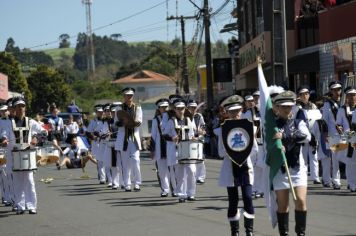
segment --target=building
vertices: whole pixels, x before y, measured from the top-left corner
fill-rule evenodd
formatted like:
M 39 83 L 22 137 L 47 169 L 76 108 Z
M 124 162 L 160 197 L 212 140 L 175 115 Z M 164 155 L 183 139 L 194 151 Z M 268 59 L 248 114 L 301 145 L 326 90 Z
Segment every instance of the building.
M 0 73 L 0 102 L 2 103 L 6 101 L 9 97 L 8 84 L 8 76 L 2 73 Z
M 141 71 L 137 72 L 122 78 L 120 78 L 112 82 L 113 83 L 118 84 L 123 87 L 131 87 L 136 90 L 135 97 L 137 99 L 140 101 L 143 101 L 149 98 L 158 96 L 163 93 L 175 91 L 176 87 L 176 83 L 175 79 L 165 75 L 150 71 L 146 70 Z

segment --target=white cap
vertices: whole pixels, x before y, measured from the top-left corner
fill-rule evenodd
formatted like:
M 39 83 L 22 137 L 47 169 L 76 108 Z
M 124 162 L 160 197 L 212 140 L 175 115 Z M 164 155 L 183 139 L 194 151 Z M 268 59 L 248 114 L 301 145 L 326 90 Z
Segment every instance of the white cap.
M 245 101 L 253 101 L 254 100 L 252 95 L 249 95 L 245 96 Z
M 235 110 L 242 109 L 242 105 L 239 103 L 234 103 L 236 104 L 232 104 L 225 107 L 225 110 L 230 111 Z
M 0 107 L 0 111 L 6 111 L 8 108 L 8 106 L 4 104 L 5 105 L 1 105 Z
M 251 95 L 256 96 L 260 96 L 260 91 L 256 90 L 258 91 L 256 91 Z

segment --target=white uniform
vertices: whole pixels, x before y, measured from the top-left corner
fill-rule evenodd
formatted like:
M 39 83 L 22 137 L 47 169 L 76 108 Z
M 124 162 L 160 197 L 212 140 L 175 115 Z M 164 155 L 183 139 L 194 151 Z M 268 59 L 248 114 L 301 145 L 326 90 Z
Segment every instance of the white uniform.
M 347 172 L 350 173 L 347 177 L 348 177 L 348 182 L 351 191 L 356 191 L 356 150 L 354 150 L 353 153 L 352 158 L 348 158 L 346 164 Z M 356 112 L 353 112 L 352 119 L 352 124 L 356 124 Z
M 11 173 L 8 174 L 6 170 L 6 164 L 2 165 L 0 165 L 0 182 L 1 194 L 3 201 L 10 203 L 14 200 L 11 196 L 12 180 L 7 176 Z M 1 137 L 6 136 L 6 129 L 5 131 L 6 123 L 10 121 L 8 120 L 1 120 L 0 118 L 0 138 L 3 138 Z M 0 150 L 0 154 L 2 158 L 6 158 L 6 148 L 1 147 Z M 11 187 L 10 185 L 11 183 Z
M 105 168 L 103 162 L 104 158 L 103 154 L 104 148 L 102 144 L 101 145 L 99 139 L 95 140 L 93 140 L 91 144 L 91 151 L 93 155 L 97 160 L 97 164 L 99 180 L 102 183 L 106 181 L 105 170 Z M 99 135 L 103 133 L 102 130 L 104 125 L 104 121 L 100 119 L 96 118 L 92 120 L 91 120 L 88 127 L 87 132 L 92 133 Z
M 177 152 L 177 146 L 175 142 L 171 141 L 167 141 L 167 164 L 172 167 L 176 169 L 177 187 L 176 193 L 177 193 L 179 198 L 194 197 L 196 192 L 196 179 L 195 175 L 196 171 L 196 164 L 178 164 L 177 157 L 178 153 Z M 195 127 L 194 123 L 188 118 L 183 119 L 182 121 L 179 121 L 174 117 L 168 121 L 162 135 L 167 135 L 172 138 L 176 137 L 178 134 L 176 130 L 177 129 L 181 130 L 185 125 L 188 130 L 188 134 L 187 132 L 183 140 L 191 140 L 194 136 L 194 131 Z
M 258 150 L 256 152 L 252 152 L 250 155 L 253 166 L 253 172 L 254 176 L 253 187 L 252 191 L 258 194 L 262 194 L 264 189 L 263 182 L 263 169 L 265 165 L 264 160 L 264 156 L 265 154 L 263 146 L 263 142 L 262 137 L 259 137 L 258 143 L 256 139 L 256 141 Z M 261 120 L 260 119 L 259 114 L 256 114 L 256 112 L 251 110 L 252 109 L 248 109 L 245 113 L 242 114 L 241 119 L 247 119 L 252 122 Z M 254 131 L 257 131 L 257 126 L 254 126 Z M 259 132 L 262 134 L 262 131 Z M 261 127 L 258 128 L 261 129 Z
M 319 183 L 319 168 L 318 159 L 317 148 L 312 146 L 308 143 L 304 143 L 303 147 L 302 148 L 303 155 L 307 164 L 309 160 L 309 167 L 311 179 L 314 181 L 318 181 Z M 319 110 L 317 108 L 315 104 L 309 102 L 308 106 L 303 107 L 300 107 L 300 109 L 297 113 L 298 115 L 298 112 L 302 112 L 306 122 L 310 132 L 313 130 L 312 124 L 314 123 L 316 119 L 321 118 L 321 114 Z M 296 117 L 299 118 L 301 117 Z
M 13 178 L 14 190 L 15 200 L 15 204 L 20 212 L 26 209 L 31 210 L 37 210 L 37 199 L 34 179 L 33 175 L 33 171 L 20 171 L 18 172 L 12 172 Z M 7 123 L 11 127 L 7 127 L 5 136 L 9 139 L 9 144 L 7 147 L 8 158 L 7 163 L 7 168 L 12 170 L 13 166 L 13 156 L 11 151 L 16 147 L 19 147 L 20 141 L 15 135 L 14 130 L 17 127 L 21 127 L 22 125 L 18 124 L 23 122 L 25 125 L 24 130 L 28 131 L 28 135 L 21 141 L 25 144 L 29 145 L 31 141 L 32 136 L 43 131 L 43 128 L 35 121 L 26 117 L 25 121 L 16 122 L 16 119 L 13 119 L 11 123 Z
M 115 144 L 115 148 L 119 153 L 117 157 L 122 163 L 124 184 L 126 189 L 131 189 L 131 177 L 135 188 L 139 188 L 139 185 L 141 185 L 140 156 L 141 144 L 139 132 L 139 127 L 142 122 L 142 110 L 141 106 L 134 104 L 131 111 L 134 117 L 134 121 L 138 123 L 138 126 L 134 127 L 132 136 L 129 136 L 128 129 L 124 126 L 120 125 L 118 129 L 117 138 Z M 123 105 L 117 108 L 116 112 L 120 110 L 127 110 L 127 105 L 124 103 Z M 115 115 L 115 123 L 119 121 L 118 115 Z
M 196 166 L 197 170 L 196 171 L 196 178 L 199 182 L 200 181 L 204 182 L 206 177 L 206 171 L 205 162 L 200 162 L 202 163 L 197 163 Z M 195 113 L 193 119 L 196 127 L 196 131 L 198 131 L 200 129 L 204 129 L 205 123 L 203 116 L 199 113 Z M 194 135 L 197 136 L 197 133 Z
M 343 106 L 338 109 L 336 124 L 342 126 L 344 133 L 348 133 L 351 129 L 351 125 L 353 114 L 355 110 L 356 109 L 350 109 L 350 107 L 348 106 Z M 350 186 L 349 181 L 352 177 L 352 170 L 349 168 L 352 167 L 352 162 L 353 152 L 356 152 L 355 151 L 350 145 L 349 148 L 335 153 L 337 155 L 337 159 L 342 162 L 345 163 L 345 172 L 347 181 Z M 350 153 L 348 152 L 351 151 Z
M 322 116 L 328 127 L 328 136 L 333 136 L 338 134 L 337 130 L 336 129 L 336 114 L 334 118 L 334 116 L 330 102 L 326 101 L 325 100 L 322 110 Z M 332 168 L 332 175 L 331 180 L 332 178 L 332 183 L 336 186 L 340 186 L 340 179 L 339 162 L 336 154 L 332 152 L 331 155 L 332 156 L 331 160 L 327 158 L 322 160 L 322 164 L 323 168 L 330 170 L 330 160 L 331 162 Z M 324 181 L 328 181 L 323 179 L 323 184 L 331 184 L 329 183 Z M 334 106 L 338 108 L 338 104 L 334 102 Z
M 161 147 L 162 143 L 161 144 L 162 134 L 162 120 L 161 116 L 156 116 L 152 121 L 152 123 L 151 136 L 155 144 L 155 147 L 153 159 L 157 164 L 159 178 L 160 182 L 160 186 L 163 194 L 168 194 L 170 191 L 170 184 L 172 187 L 172 189 L 176 189 L 176 183 L 175 174 L 173 168 L 170 168 L 167 163 L 167 155 L 163 156 L 161 152 L 162 148 L 165 148 L 167 151 L 167 147 Z

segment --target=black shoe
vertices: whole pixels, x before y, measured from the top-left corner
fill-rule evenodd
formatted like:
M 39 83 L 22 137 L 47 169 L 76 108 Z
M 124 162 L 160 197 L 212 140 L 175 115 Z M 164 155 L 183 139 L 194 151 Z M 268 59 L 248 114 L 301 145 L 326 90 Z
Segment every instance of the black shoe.
M 183 203 L 187 200 L 185 198 L 179 198 L 179 203 Z
M 13 212 L 17 212 L 18 209 L 15 205 L 12 209 Z
M 323 187 L 328 188 L 332 187 L 331 186 L 330 184 L 323 184 Z
M 341 186 L 336 184 L 333 184 L 333 189 L 336 190 L 340 190 L 341 188 Z
M 125 192 L 131 192 L 132 191 L 130 186 L 124 188 L 125 190 Z
M 187 201 L 196 201 L 195 197 L 193 196 L 191 196 L 187 198 Z
M 4 206 L 9 207 L 7 206 L 12 206 L 12 203 L 10 202 L 4 201 Z
M 56 163 L 57 170 L 60 170 L 61 168 L 60 164 L 58 163 Z
M 31 209 L 30 211 L 29 209 L 29 214 L 37 214 L 37 211 L 35 209 Z
M 319 180 L 315 180 L 314 179 L 313 184 L 321 184 L 321 181 Z
M 125 186 L 121 185 L 120 188 L 122 190 L 126 189 L 125 188 Z
M 112 190 L 118 190 L 118 187 L 115 185 L 113 185 L 112 188 Z
M 106 183 L 104 182 L 106 181 L 100 181 L 99 184 L 101 184 L 101 185 Z
M 204 184 L 206 182 L 203 180 L 199 180 L 199 179 L 195 182 L 198 184 Z
M 162 192 L 160 196 L 163 197 L 168 197 L 168 193 L 163 192 L 163 194 Z
M 16 213 L 17 215 L 21 215 L 25 213 L 25 211 L 23 210 L 17 210 Z
M 172 193 L 171 196 L 174 197 L 178 197 L 178 194 L 174 193 Z

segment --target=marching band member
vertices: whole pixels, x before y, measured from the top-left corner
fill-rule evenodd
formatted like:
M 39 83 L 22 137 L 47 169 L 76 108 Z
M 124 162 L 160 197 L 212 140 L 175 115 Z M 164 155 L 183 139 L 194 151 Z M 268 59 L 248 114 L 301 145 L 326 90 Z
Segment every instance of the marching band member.
M 197 107 L 198 105 L 196 101 L 192 100 L 189 100 L 187 106 L 188 110 L 189 110 L 193 117 L 193 120 L 195 124 L 196 128 L 194 132 L 195 132 L 195 137 L 197 137 L 205 135 L 205 122 L 203 117 L 202 114 L 197 112 Z M 196 164 L 196 179 L 197 183 L 202 184 L 206 183 L 205 182 L 206 174 L 206 169 L 205 164 L 206 163 L 202 162 Z
M 327 98 L 322 109 L 322 118 L 326 123 L 328 127 L 328 136 L 331 137 L 339 133 L 336 127 L 336 117 L 338 109 L 340 106 L 341 90 L 342 86 L 340 82 L 336 81 L 329 82 L 329 89 L 331 97 Z M 331 158 L 325 158 L 321 160 L 322 165 L 323 169 L 329 173 L 332 172 L 331 180 L 333 185 L 334 189 L 340 189 L 341 184 L 340 179 L 339 163 L 336 153 L 332 152 L 331 154 Z M 327 181 L 331 178 L 326 178 L 328 179 L 323 179 L 323 187 L 329 187 L 331 183 Z
M 94 156 L 98 163 L 97 164 L 99 183 L 104 185 L 106 181 L 105 170 L 103 163 L 103 158 L 102 146 L 100 146 L 100 133 L 102 130 L 104 124 L 103 117 L 103 108 L 101 104 L 99 104 L 94 106 L 95 112 L 96 117 L 92 120 L 91 120 L 87 129 L 87 134 L 89 138 L 92 142 L 91 143 L 91 151 L 93 156 Z
M 254 212 L 255 213 L 252 200 L 252 187 L 254 179 L 253 176 L 253 167 L 251 159 L 251 155 L 255 155 L 257 151 L 257 146 L 255 140 L 250 154 L 245 163 L 240 167 L 233 163 L 229 157 L 224 147 L 223 139 L 227 137 L 222 137 L 222 130 L 221 126 L 214 130 L 214 132 L 218 137 L 218 143 L 219 156 L 224 157 L 220 172 L 219 181 L 218 180 L 219 186 L 227 188 L 228 198 L 229 203 L 228 206 L 227 217 L 230 224 L 231 234 L 233 236 L 239 235 L 239 224 L 240 214 L 238 211 L 238 203 L 239 199 L 238 188 L 240 186 L 242 195 L 244 214 L 244 224 L 246 235 L 253 235 Z M 232 95 L 224 100 L 222 103 L 227 114 L 227 119 L 232 119 L 236 120 L 241 118 L 244 99 L 238 95 Z
M 194 134 L 195 125 L 189 117 L 184 116 L 186 107 L 185 102 L 181 99 L 176 99 L 174 102 L 175 112 L 175 116 L 170 119 L 167 123 L 163 133 L 167 142 L 167 164 L 175 168 L 175 172 L 177 180 L 177 188 L 176 192 L 179 198 L 179 202 L 182 203 L 186 201 L 195 201 L 196 185 L 196 178 L 195 176 L 196 168 L 195 164 L 178 164 L 176 151 L 178 143 L 183 140 L 191 140 L 195 139 Z
M 253 182 L 252 191 L 253 195 L 257 198 L 264 196 L 263 189 L 263 182 L 262 177 L 263 179 L 264 158 L 264 154 L 262 134 L 260 124 L 260 114 L 255 102 L 255 98 L 251 95 L 245 96 L 246 111 L 241 115 L 241 119 L 247 119 L 254 123 L 254 125 L 257 129 L 255 134 L 258 147 L 258 152 L 256 152 L 256 155 L 251 155 L 251 160 L 253 164 L 254 181 Z
M 352 129 L 352 119 L 356 104 L 356 87 L 349 86 L 343 91 L 346 95 L 346 100 L 345 105 L 341 106 L 338 110 L 336 120 L 337 129 L 339 133 L 345 134 L 349 133 Z M 351 185 L 349 181 L 351 178 L 352 172 L 350 168 L 352 165 L 352 160 L 354 149 L 349 143 L 348 148 L 344 150 L 340 150 L 334 154 L 337 155 L 339 161 L 343 162 L 346 166 L 345 171 L 347 182 L 351 189 Z
M 60 145 L 63 138 L 64 126 L 63 120 L 62 118 L 58 116 L 59 111 L 56 105 L 56 104 L 53 103 L 49 108 L 51 115 L 48 119 L 48 121 L 51 126 L 51 128 L 48 135 L 48 140 L 53 142 L 53 146 L 59 150 L 61 154 L 63 153 Z M 57 162 L 57 166 L 58 168 L 58 164 Z
M 12 202 L 10 192 L 8 179 L 6 171 L 6 163 L 2 163 L 4 164 L 0 164 L 0 186 L 1 190 L 2 202 L 5 206 L 11 206 Z M 7 115 L 7 105 L 3 104 L 4 105 L 0 105 L 0 137 L 3 135 L 1 135 L 3 132 L 5 136 L 5 129 L 4 131 L 2 130 L 6 125 L 8 113 Z M 1 146 L 0 148 L 2 149 L 0 155 L 2 155 L 1 160 L 6 160 L 6 154 L 5 150 Z
M 260 97 L 260 93 L 258 90 L 256 91 L 252 94 L 255 105 L 255 106 L 259 111 L 260 107 L 259 99 Z
M 66 148 L 63 152 L 64 157 L 65 156 L 60 165 L 60 168 L 65 165 L 68 169 L 79 168 L 84 168 L 86 164 L 89 160 L 95 164 L 97 164 L 97 161 L 89 154 L 87 149 L 82 147 L 82 148 L 78 146 L 78 141 L 77 137 L 72 137 L 71 142 L 71 146 Z
M 156 104 L 158 108 L 155 116 L 152 121 L 151 137 L 151 141 L 153 146 L 151 151 L 153 155 L 153 159 L 156 163 L 159 179 L 160 186 L 162 191 L 161 193 L 161 197 L 167 197 L 170 191 L 170 182 L 172 185 L 172 189 L 176 189 L 176 185 L 174 172 L 170 169 L 167 163 L 167 145 L 166 141 L 163 136 L 162 131 L 162 117 L 165 112 L 166 114 L 169 104 L 169 100 L 164 98 L 157 100 Z
M 306 200 L 307 192 L 307 166 L 301 150 L 302 145 L 300 144 L 310 142 L 311 136 L 308 128 L 304 121 L 293 118 L 292 110 L 295 105 L 296 95 L 290 91 L 286 91 L 276 96 L 273 101 L 276 107 L 276 113 L 277 117 L 276 121 L 279 132 L 275 133 L 274 139 L 281 139 L 287 161 L 288 167 L 283 166 L 278 172 L 276 176 L 273 180 L 273 188 L 276 194 L 278 208 L 277 212 L 278 226 L 280 235 L 288 235 L 289 225 L 289 189 L 290 187 L 285 168 L 288 168 L 291 176 L 291 180 L 296 194 L 297 199 L 295 202 L 295 231 L 298 236 L 305 235 L 306 224 L 307 206 Z
M 73 137 L 76 137 L 79 131 L 79 126 L 78 124 L 74 119 L 72 114 L 70 114 L 68 119 L 68 123 L 63 127 L 65 127 L 66 141 L 67 144 L 71 144 L 71 139 L 72 141 Z
M 13 106 L 15 110 L 15 117 L 11 121 L 11 125 L 5 126 L 5 135 L 3 135 L 2 144 L 7 146 L 8 162 L 7 161 L 8 168 L 13 168 L 13 150 L 21 151 L 24 147 L 26 150 L 30 148 L 30 144 L 35 145 L 37 141 L 35 135 L 43 130 L 41 126 L 33 120 L 28 118 L 25 113 L 26 111 L 26 101 L 21 97 L 13 99 Z M 25 210 L 28 209 L 30 214 L 37 214 L 37 199 L 33 173 L 32 169 L 27 171 L 14 171 L 12 172 L 14 188 L 15 201 L 15 205 L 17 208 L 17 214 L 24 214 Z
M 114 190 L 119 189 L 119 187 L 124 190 L 123 169 L 121 155 L 115 149 L 115 143 L 114 141 L 114 146 L 110 148 L 111 152 L 111 173 L 113 181 L 113 184 L 112 189 Z M 112 140 L 116 140 L 118 131 L 118 126 L 116 126 L 115 122 L 115 118 L 116 110 L 120 107 L 122 106 L 122 102 L 113 102 L 110 107 L 111 113 L 111 120 L 109 124 L 110 130 L 110 139 Z
M 308 126 L 310 133 L 313 129 L 312 125 L 315 120 L 319 118 L 315 116 L 320 113 L 320 117 L 321 119 L 321 114 L 317 108 L 315 104 L 309 101 L 310 95 L 310 91 L 308 86 L 300 86 L 297 90 L 299 101 L 298 105 L 299 109 L 296 115 L 296 119 L 303 119 Z M 302 148 L 303 155 L 307 163 L 309 162 L 310 175 L 312 180 L 314 184 L 321 184 L 319 176 L 319 167 L 317 151 L 317 142 L 314 134 L 311 132 L 311 143 L 305 143 Z M 315 113 L 310 113 L 313 112 Z
M 354 149 L 353 151 L 352 156 L 347 159 L 346 163 L 347 179 L 349 186 L 351 192 L 356 192 L 356 153 Z M 356 112 L 353 112 L 352 119 L 352 125 L 351 127 L 352 131 L 356 132 Z M 354 95 L 353 98 L 354 100 Z
M 121 158 L 123 170 L 123 176 L 125 188 L 125 191 L 131 191 L 131 185 L 133 181 L 135 191 L 140 191 L 141 179 L 140 162 L 140 158 L 141 142 L 139 132 L 139 127 L 142 122 L 142 110 L 141 106 L 134 103 L 133 98 L 136 89 L 127 87 L 122 90 L 122 92 L 124 95 L 124 102 L 121 107 L 117 109 L 115 118 L 115 122 L 119 128 L 118 130 L 117 137 L 115 144 L 115 150 L 119 151 L 119 158 Z M 120 117 L 120 110 L 124 112 Z

